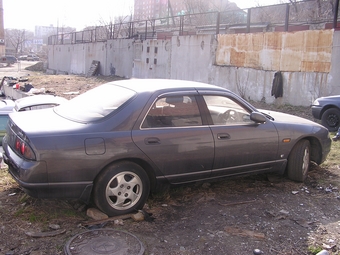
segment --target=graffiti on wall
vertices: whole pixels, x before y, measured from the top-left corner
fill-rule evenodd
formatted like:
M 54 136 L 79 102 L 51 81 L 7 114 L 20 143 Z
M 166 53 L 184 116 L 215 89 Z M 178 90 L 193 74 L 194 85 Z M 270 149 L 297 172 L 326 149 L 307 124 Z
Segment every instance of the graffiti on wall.
M 243 34 L 222 34 L 218 35 L 218 42 L 216 54 L 216 64 L 222 66 L 231 66 L 251 68 L 263 70 L 297 72 L 314 72 L 329 73 L 331 66 L 331 59 L 333 40 L 333 30 L 308 30 L 291 33 L 292 32 L 274 32 Z

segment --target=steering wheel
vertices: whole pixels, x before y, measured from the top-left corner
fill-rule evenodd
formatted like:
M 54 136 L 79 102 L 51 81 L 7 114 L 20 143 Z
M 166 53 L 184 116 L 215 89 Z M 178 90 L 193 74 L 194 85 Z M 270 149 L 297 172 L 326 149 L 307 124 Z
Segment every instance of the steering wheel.
M 235 111 L 230 109 L 226 111 L 225 112 L 218 115 L 218 119 L 219 123 L 227 122 L 229 119 L 230 117 L 231 119 L 233 114 L 234 116 L 235 112 Z

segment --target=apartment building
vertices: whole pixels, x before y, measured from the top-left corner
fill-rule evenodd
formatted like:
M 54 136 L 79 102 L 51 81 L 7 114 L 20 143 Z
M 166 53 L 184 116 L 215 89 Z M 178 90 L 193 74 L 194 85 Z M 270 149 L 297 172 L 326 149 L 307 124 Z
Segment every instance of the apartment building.
M 224 11 L 233 9 L 237 8 L 236 4 L 227 0 L 212 0 L 208 1 L 204 0 L 134 0 L 134 21 L 143 20 L 154 19 L 185 14 L 192 13 L 200 13 L 210 11 Z

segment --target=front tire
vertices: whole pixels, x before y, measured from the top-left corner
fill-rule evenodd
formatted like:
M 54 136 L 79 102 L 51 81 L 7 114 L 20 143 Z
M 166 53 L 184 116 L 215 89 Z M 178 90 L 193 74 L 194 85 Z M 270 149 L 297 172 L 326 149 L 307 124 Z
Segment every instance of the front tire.
M 131 162 L 124 161 L 117 163 L 108 166 L 97 178 L 94 185 L 93 196 L 94 202 L 98 208 L 109 216 L 119 215 L 133 213 L 140 209 L 142 209 L 149 195 L 150 189 L 150 182 L 148 177 L 143 168 L 136 164 Z
M 288 176 L 290 180 L 301 182 L 305 181 L 305 180 L 307 176 L 310 164 L 310 142 L 307 140 L 301 140 L 292 149 L 288 158 L 287 171 Z
M 337 131 L 340 125 L 340 110 L 335 108 L 329 108 L 331 109 L 327 109 L 322 115 L 321 120 L 323 126 L 324 126 L 331 132 Z

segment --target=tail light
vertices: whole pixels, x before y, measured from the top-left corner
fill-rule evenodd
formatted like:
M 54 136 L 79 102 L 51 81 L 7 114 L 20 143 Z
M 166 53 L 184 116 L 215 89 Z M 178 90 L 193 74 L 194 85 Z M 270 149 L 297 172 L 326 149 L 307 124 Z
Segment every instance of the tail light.
M 34 153 L 32 149 L 26 142 L 22 140 L 18 137 L 16 137 L 15 144 L 15 149 L 18 154 L 23 156 L 25 158 L 29 160 L 35 160 L 36 158 Z

